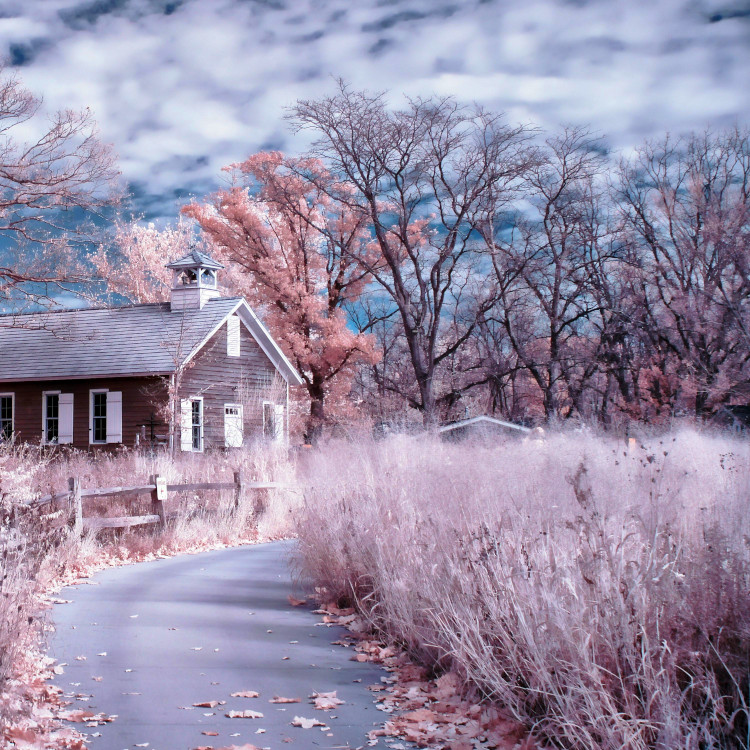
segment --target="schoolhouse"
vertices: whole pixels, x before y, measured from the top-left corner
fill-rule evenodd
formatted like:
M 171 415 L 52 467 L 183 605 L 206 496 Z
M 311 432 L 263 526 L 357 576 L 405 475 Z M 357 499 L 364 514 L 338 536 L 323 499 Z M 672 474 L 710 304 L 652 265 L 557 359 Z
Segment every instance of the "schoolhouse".
M 245 299 L 220 297 L 218 275 L 224 266 L 194 248 L 187 255 L 166 265 L 174 274 L 169 302 L 7 315 L 0 316 L 0 439 L 93 449 L 171 442 L 182 451 L 201 452 L 210 448 L 235 448 L 257 439 L 288 441 L 289 388 L 302 382 L 299 375 Z

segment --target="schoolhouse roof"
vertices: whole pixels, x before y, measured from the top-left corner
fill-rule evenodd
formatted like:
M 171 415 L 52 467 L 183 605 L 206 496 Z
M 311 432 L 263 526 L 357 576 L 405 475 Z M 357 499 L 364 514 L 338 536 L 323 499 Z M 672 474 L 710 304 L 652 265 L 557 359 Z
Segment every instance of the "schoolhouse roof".
M 171 311 L 169 302 L 0 316 L 0 382 L 45 380 L 119 376 L 169 375 L 190 360 L 214 334 L 231 314 L 237 314 L 284 379 L 293 386 L 302 382 L 298 374 L 256 315 L 243 298 L 217 298 L 207 301 L 201 309 Z

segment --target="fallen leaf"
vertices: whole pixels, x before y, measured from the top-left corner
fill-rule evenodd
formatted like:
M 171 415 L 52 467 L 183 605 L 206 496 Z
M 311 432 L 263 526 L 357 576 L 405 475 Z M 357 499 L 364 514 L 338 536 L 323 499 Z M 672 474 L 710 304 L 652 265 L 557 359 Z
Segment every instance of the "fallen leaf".
M 148 742 L 145 743 L 135 744 L 135 747 L 142 747 L 144 748 L 149 746 L 151 744 Z
M 219 733 L 214 731 L 209 730 L 205 730 L 200 733 L 206 736 L 218 736 Z
M 209 701 L 199 702 L 192 704 L 195 707 L 213 708 L 219 705 L 219 701 L 215 700 Z
M 298 698 L 289 698 L 278 696 L 274 696 L 274 698 L 270 699 L 269 702 L 275 704 L 282 704 L 299 703 L 302 701 Z
M 314 707 L 319 710 L 333 710 L 339 705 L 344 704 L 343 700 L 337 698 L 336 690 L 331 692 L 321 693 L 314 693 L 310 696 L 314 702 Z
M 255 698 L 259 697 L 259 693 L 256 691 L 238 691 L 240 692 L 231 693 L 231 697 L 248 698 Z
M 300 727 L 306 729 L 310 729 L 317 726 L 326 726 L 325 723 L 313 718 L 311 719 L 295 716 L 292 722 L 291 721 L 292 726 Z
M 69 721 L 78 723 L 81 722 L 86 722 L 94 718 L 97 715 L 89 711 L 81 710 L 74 710 L 61 713 L 59 718 Z
M 245 718 L 252 719 L 263 718 L 264 715 L 262 713 L 250 710 L 238 711 L 232 711 L 226 712 L 225 716 L 229 718 Z
M 288 600 L 291 605 L 291 606 L 296 607 L 302 606 L 306 604 L 306 601 L 304 600 L 297 599 L 289 595 Z

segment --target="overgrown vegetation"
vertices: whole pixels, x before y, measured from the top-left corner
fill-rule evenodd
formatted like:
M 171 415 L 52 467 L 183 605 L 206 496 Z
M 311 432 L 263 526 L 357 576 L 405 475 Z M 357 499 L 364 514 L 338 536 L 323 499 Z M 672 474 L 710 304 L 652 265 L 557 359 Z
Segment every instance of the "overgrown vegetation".
M 591 434 L 560 435 L 497 446 L 444 444 L 423 436 L 363 444 L 332 442 L 320 448 L 310 464 L 305 506 L 298 520 L 300 570 L 333 596 L 356 603 L 375 629 L 436 671 L 456 671 L 475 689 L 498 702 L 554 746 L 589 748 L 747 748 L 750 651 L 750 514 L 747 501 L 750 476 L 750 447 L 739 441 L 685 432 L 631 446 Z
M 30 710 L 30 705 L 40 696 L 25 691 L 30 683 L 38 682 L 40 656 L 37 648 L 44 625 L 44 595 L 58 582 L 84 575 L 104 565 L 138 561 L 152 556 L 194 551 L 290 534 L 292 510 L 301 497 L 295 490 L 247 491 L 236 510 L 232 492 L 171 493 L 165 505 L 167 521 L 164 531 L 148 526 L 77 535 L 68 523 L 70 515 L 66 503 L 32 510 L 27 503 L 42 495 L 65 491 L 69 477 L 77 476 L 84 488 L 146 483 L 151 474 L 163 475 L 169 483 L 196 482 L 230 482 L 234 471 L 241 470 L 246 480 L 292 482 L 292 467 L 285 448 L 257 446 L 229 454 L 184 454 L 173 460 L 163 453 L 154 457 L 133 452 L 94 456 L 77 452 L 53 455 L 41 453 L 38 447 L 0 446 L 0 695 L 0 737 L 4 722 Z M 140 497 L 84 499 L 84 516 L 119 516 L 148 514 L 149 496 Z M 9 682 L 20 677 L 23 684 L 19 690 L 9 689 Z

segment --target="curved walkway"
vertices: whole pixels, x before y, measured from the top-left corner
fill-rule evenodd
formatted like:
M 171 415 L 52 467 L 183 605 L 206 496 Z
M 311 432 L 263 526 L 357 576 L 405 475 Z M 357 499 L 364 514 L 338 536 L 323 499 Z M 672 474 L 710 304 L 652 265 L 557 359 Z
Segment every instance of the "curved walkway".
M 287 598 L 292 591 L 288 565 L 289 541 L 208 552 L 108 569 L 95 575 L 92 586 L 83 584 L 64 589 L 59 597 L 74 601 L 54 606 L 55 633 L 51 636 L 49 654 L 67 667 L 55 681 L 68 694 L 84 694 L 69 707 L 118 716 L 112 723 L 92 728 L 76 724 L 91 735 L 91 750 L 122 750 L 145 746 L 150 750 L 186 750 L 202 746 L 223 747 L 248 743 L 271 748 L 354 748 L 366 745 L 366 733 L 385 718 L 376 708 L 367 686 L 386 674 L 375 665 L 350 661 L 352 651 L 333 644 L 345 631 L 339 627 L 320 627 L 311 607 L 291 607 Z M 311 693 L 332 691 L 345 702 L 332 711 L 316 710 L 307 699 Z M 325 722 L 328 728 L 300 728 L 290 725 L 295 715 Z M 264 714 L 261 718 L 226 718 L 225 712 L 249 710 Z M 302 699 L 300 704 L 270 704 L 273 696 Z M 258 691 L 258 698 L 231 697 L 232 692 Z M 215 707 L 192 708 L 194 703 L 226 700 Z

